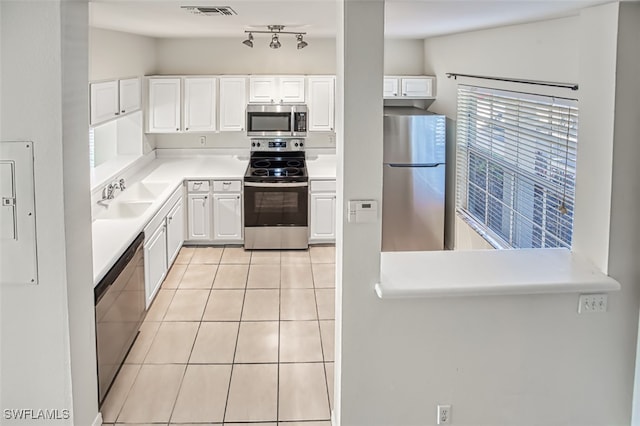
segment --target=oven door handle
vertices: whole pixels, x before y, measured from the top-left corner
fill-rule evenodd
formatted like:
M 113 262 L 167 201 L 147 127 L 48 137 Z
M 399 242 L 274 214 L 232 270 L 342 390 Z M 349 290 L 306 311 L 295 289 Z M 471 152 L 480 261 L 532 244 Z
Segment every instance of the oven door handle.
M 244 182 L 244 186 L 248 187 L 279 188 L 307 187 L 309 182 L 278 183 L 268 183 L 248 182 Z

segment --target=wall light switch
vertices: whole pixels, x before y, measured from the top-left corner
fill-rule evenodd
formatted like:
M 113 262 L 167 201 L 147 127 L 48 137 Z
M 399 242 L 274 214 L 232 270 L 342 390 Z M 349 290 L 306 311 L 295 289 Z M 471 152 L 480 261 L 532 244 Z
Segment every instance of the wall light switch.
M 352 200 L 348 202 L 348 221 L 352 223 L 375 223 L 378 218 L 378 204 L 376 200 Z

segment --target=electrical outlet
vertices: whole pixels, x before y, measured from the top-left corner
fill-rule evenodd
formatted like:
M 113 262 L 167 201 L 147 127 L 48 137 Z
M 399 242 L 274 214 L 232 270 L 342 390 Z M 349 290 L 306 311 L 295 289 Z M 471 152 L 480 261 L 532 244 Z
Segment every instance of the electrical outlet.
M 451 405 L 438 405 L 437 408 L 437 425 L 451 424 Z
M 578 313 L 603 313 L 607 311 L 607 304 L 608 298 L 607 294 L 583 294 L 579 296 Z
M 200 139 L 200 143 L 201 145 L 205 145 L 206 143 L 206 136 L 201 136 Z

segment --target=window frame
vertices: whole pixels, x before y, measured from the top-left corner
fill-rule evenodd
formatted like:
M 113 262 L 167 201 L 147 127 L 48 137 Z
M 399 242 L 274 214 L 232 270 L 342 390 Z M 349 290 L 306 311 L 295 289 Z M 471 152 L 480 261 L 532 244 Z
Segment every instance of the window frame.
M 458 216 L 495 248 L 563 247 L 570 249 L 573 233 L 579 114 L 578 101 L 574 99 L 468 85 L 459 85 L 456 142 L 456 192 L 455 209 Z M 561 211 L 561 204 L 567 208 L 566 214 Z

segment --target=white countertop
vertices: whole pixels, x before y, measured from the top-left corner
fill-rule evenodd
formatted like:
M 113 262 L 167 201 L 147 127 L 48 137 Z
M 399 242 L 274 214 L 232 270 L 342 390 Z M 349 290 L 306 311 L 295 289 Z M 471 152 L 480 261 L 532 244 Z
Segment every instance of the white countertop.
M 92 222 L 94 286 L 101 280 L 123 252 L 130 245 L 176 189 L 180 186 L 185 179 L 219 179 L 223 180 L 242 179 L 245 173 L 247 165 L 247 159 L 242 157 L 227 155 L 211 155 L 202 157 L 188 158 L 163 158 L 155 160 L 141 171 L 136 180 L 144 183 L 153 182 L 162 182 L 167 183 L 167 187 L 156 199 L 143 215 L 132 219 L 105 220 L 101 219 Z M 134 182 L 129 182 L 130 187 Z
M 306 163 L 309 179 L 316 180 L 331 180 L 336 179 L 336 175 L 337 159 L 336 155 L 321 154 L 316 156 L 307 158 Z
M 383 299 L 393 298 L 533 294 L 619 291 L 621 286 L 618 282 L 600 271 L 590 263 L 565 249 L 521 249 L 514 250 L 437 251 L 431 252 L 382 252 L 381 257 L 381 281 L 374 286 L 378 296 Z

